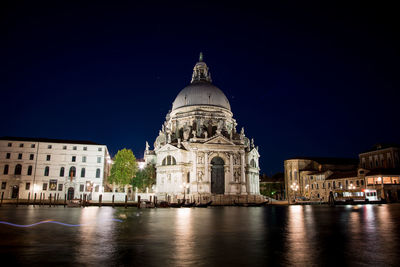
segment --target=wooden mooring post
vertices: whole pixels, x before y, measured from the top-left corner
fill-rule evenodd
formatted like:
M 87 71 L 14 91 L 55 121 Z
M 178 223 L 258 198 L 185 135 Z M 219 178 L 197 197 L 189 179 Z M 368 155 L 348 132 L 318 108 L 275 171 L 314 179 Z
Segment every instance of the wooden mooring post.
M 35 206 L 36 199 L 37 197 L 37 193 L 34 193 L 33 207 L 34 206 Z
M 27 205 L 31 204 L 30 203 L 30 197 L 31 193 L 29 191 L 28 196 Z
M 127 202 L 128 198 L 126 194 L 125 196 L 125 208 L 127 208 Z
M 115 195 L 112 195 L 112 206 L 114 209 L 114 203 Z
M 19 193 L 17 194 L 16 203 L 16 207 L 18 207 L 19 201 Z
M 40 196 L 39 205 L 42 205 L 42 193 L 40 193 Z
M 0 208 L 2 205 L 4 196 L 4 192 L 1 193 L 1 197 Z
M 101 207 L 102 203 L 102 194 L 100 194 L 99 197 L 99 207 Z
M 50 192 L 49 197 L 49 207 L 51 207 L 52 194 Z
M 64 201 L 64 209 L 66 207 L 67 195 L 68 194 L 65 194 Z
M 140 208 L 140 206 L 141 196 L 138 196 L 138 198 L 137 207 Z

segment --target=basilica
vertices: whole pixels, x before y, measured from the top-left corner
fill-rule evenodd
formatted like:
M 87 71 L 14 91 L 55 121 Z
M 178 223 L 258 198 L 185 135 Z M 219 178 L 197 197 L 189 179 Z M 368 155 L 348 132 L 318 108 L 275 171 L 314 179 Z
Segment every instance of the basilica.
M 244 128 L 237 132 L 237 124 L 232 112 L 229 101 L 223 92 L 212 83 L 210 71 L 201 54 L 198 62 L 194 66 L 192 78 L 190 84 L 180 91 L 172 105 L 172 109 L 168 113 L 154 144 L 155 149 L 151 150 L 147 142 L 144 156 L 147 164 L 152 163 L 156 168 L 156 195 L 159 200 L 166 200 L 175 201 L 183 199 L 217 199 L 221 200 L 237 198 L 256 199 L 260 197 L 259 190 L 259 159 L 260 155 L 253 139 L 246 137 Z

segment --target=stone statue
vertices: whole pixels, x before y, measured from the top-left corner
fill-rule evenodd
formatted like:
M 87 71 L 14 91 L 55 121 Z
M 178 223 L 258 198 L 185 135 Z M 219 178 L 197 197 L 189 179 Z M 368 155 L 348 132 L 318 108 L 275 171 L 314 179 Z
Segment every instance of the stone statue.
M 147 141 L 146 142 L 146 146 L 145 151 L 149 151 L 149 145 Z
M 198 173 L 198 181 L 201 182 L 202 182 L 203 178 L 203 173 L 204 172 L 200 171 Z
M 254 138 L 252 138 L 251 141 L 251 148 L 254 148 Z
M 171 143 L 171 135 L 169 132 L 167 135 L 167 142 L 168 144 Z
M 245 135 L 244 132 L 244 127 L 242 127 L 240 134 L 240 140 L 244 140 Z
M 181 148 L 181 138 L 178 138 L 178 148 Z

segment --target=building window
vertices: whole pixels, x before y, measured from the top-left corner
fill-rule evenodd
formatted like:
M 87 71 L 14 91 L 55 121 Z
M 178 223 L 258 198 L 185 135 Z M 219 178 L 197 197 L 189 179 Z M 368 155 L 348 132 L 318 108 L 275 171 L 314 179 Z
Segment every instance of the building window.
M 22 159 L 22 153 L 19 153 L 18 155 L 18 159 Z
M 54 191 L 57 189 L 57 180 L 54 179 L 50 180 L 49 189 L 49 190 Z
M 77 150 L 77 146 L 73 146 L 73 150 Z
M 80 192 L 84 192 L 84 185 L 82 183 L 80 186 Z
M 63 184 L 58 184 L 58 191 L 62 191 L 63 189 Z
M 101 157 L 97 157 L 97 163 L 101 163 Z
M 12 143 L 8 143 L 8 147 L 12 147 Z
M 360 181 L 362 186 L 364 186 L 364 180 L 362 180 Z
M 65 169 L 66 168 L 62 167 L 60 169 L 60 177 L 63 177 L 64 175 Z
M 47 190 L 47 183 L 43 183 L 42 190 L 45 191 Z
M 332 184 L 328 183 L 328 189 L 330 189 L 331 185 Z
M 33 169 L 31 165 L 29 167 L 28 165 L 27 175 L 30 175 L 28 176 L 32 175 L 32 169 Z
M 34 154 L 30 154 L 30 159 L 29 157 L 30 160 L 34 160 Z
M 81 177 L 85 177 L 85 168 L 82 168 L 81 171 Z
M 99 146 L 98 151 L 102 151 L 102 148 L 100 147 Z
M 317 182 L 316 187 L 316 189 L 319 189 L 319 184 Z
M 18 146 L 20 147 L 24 147 L 24 144 L 22 143 Z
M 313 191 L 314 187 L 313 184 L 311 184 L 311 188 Z
M 31 148 L 35 148 L 35 144 L 31 144 Z
M 10 159 L 11 155 L 12 154 L 8 153 L 6 155 L 6 159 Z
M 162 165 L 176 165 L 176 161 L 175 158 L 169 155 L 170 156 L 165 157 L 162 162 Z
M 338 182 L 339 189 L 340 188 L 342 188 L 342 186 L 341 182 Z
M 87 147 L 86 146 L 82 148 L 84 149 L 82 150 L 87 151 Z
M 98 167 L 96 170 L 96 178 L 100 178 L 100 170 Z
M 359 180 L 356 180 L 356 186 L 358 187 L 360 185 Z
M 21 164 L 17 164 L 15 167 L 15 171 L 14 174 L 17 175 L 21 175 L 22 169 L 22 165 Z
M 76 162 L 76 156 L 72 156 L 72 162 Z
M 67 146 L 65 144 L 63 147 L 63 150 L 66 150 L 67 148 Z
M 4 168 L 3 174 L 6 175 L 8 174 L 9 169 L 9 165 L 5 165 Z
M 95 188 L 95 192 L 99 192 L 99 185 L 96 185 Z
M 27 182 L 26 185 L 25 189 L 28 190 L 30 189 L 30 182 Z
M 333 189 L 336 189 L 336 182 L 334 180 L 332 184 Z
M 47 166 L 45 167 L 44 176 L 49 176 L 49 166 Z
M 82 162 L 84 162 L 85 164 L 86 160 L 86 156 L 83 156 L 82 158 Z
M 69 175 L 71 177 L 75 177 L 76 175 L 76 169 L 73 165 L 71 168 L 70 166 Z
M 48 145 L 48 149 L 52 149 L 52 145 Z
M 1 187 L 2 190 L 6 189 L 6 182 L 2 182 Z
M 51 155 L 47 155 L 46 157 L 46 161 L 50 161 L 51 157 Z

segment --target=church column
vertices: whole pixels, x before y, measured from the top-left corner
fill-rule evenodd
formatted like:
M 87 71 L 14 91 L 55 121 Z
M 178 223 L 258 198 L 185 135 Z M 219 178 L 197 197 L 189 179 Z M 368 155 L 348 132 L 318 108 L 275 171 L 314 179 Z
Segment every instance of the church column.
M 241 154 L 241 194 L 247 194 L 248 190 L 247 189 L 246 183 L 245 168 L 245 154 L 243 151 Z
M 233 156 L 234 155 L 230 154 L 230 168 L 231 182 L 234 182 L 233 163 Z
M 205 179 L 203 179 L 207 182 L 209 182 L 209 177 L 208 168 L 209 170 L 208 163 L 209 165 L 208 160 L 208 152 L 206 152 L 204 153 L 205 157 L 205 171 L 204 175 Z

